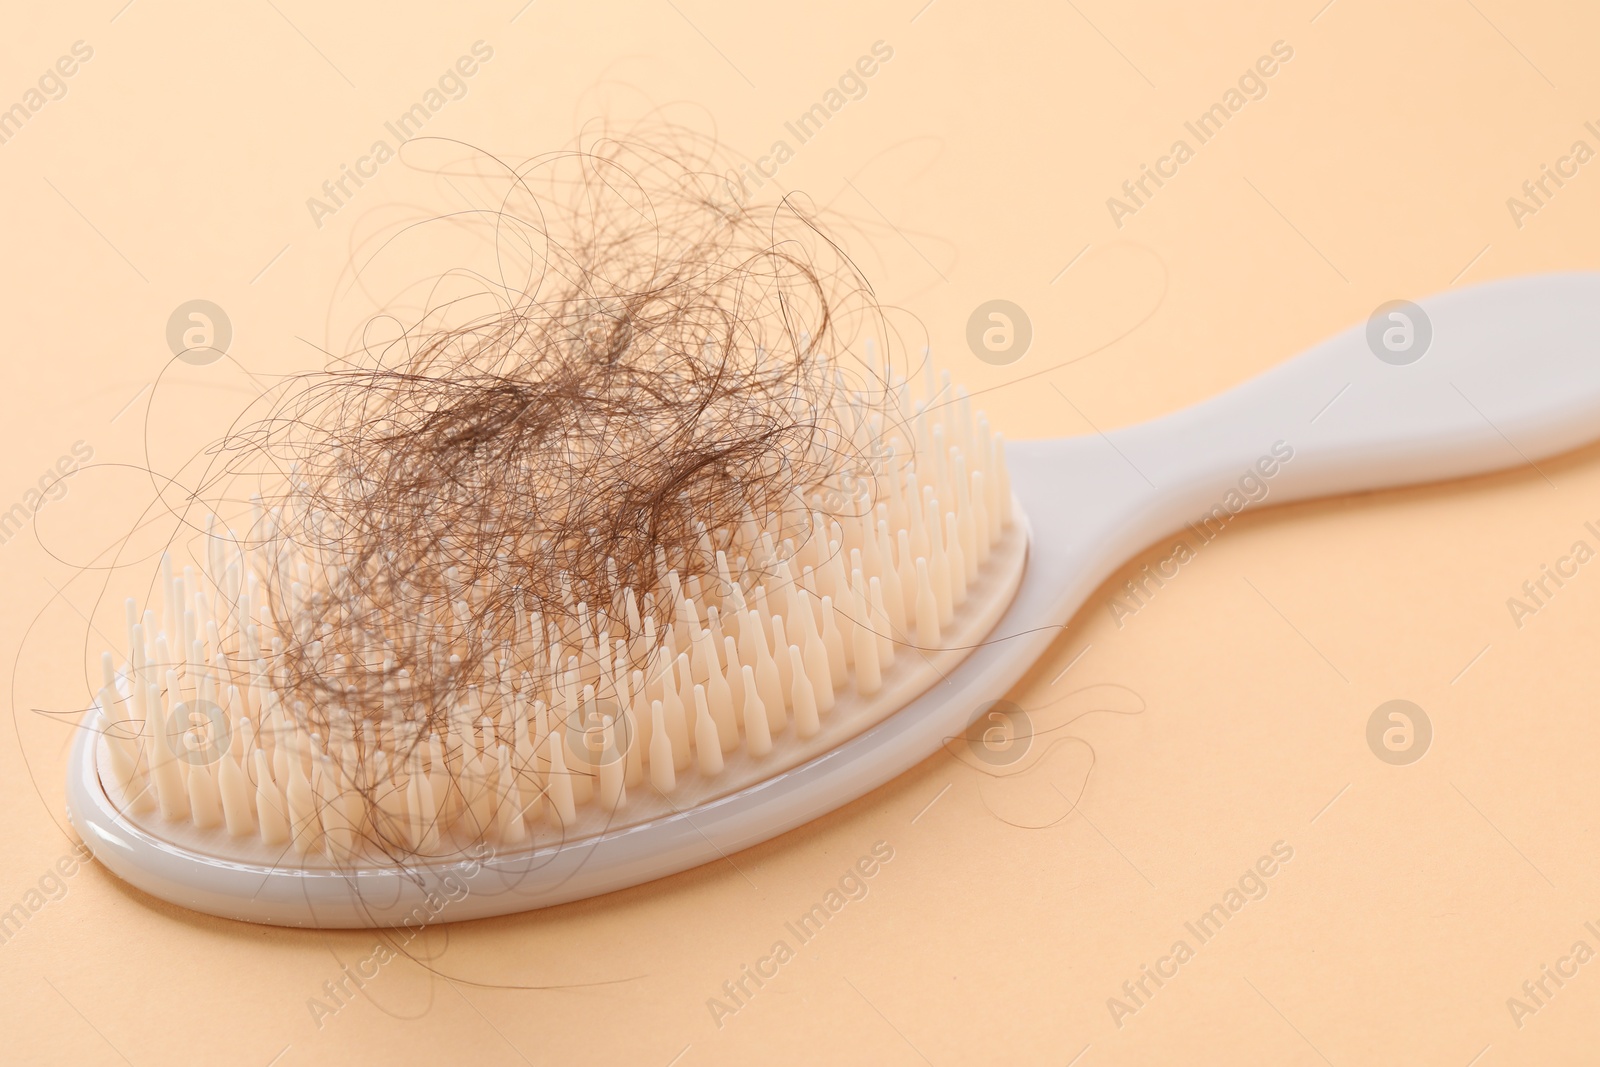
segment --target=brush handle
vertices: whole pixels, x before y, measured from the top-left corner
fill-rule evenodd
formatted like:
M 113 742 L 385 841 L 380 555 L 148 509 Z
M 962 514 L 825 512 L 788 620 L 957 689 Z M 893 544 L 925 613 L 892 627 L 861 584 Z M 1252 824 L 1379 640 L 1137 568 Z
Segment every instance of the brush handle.
M 1154 536 L 1241 501 L 1272 503 L 1455 478 L 1518 466 L 1548 480 L 1538 461 L 1600 438 L 1600 273 L 1584 272 L 1513 278 L 1440 294 L 1369 323 L 1361 323 L 1210 401 L 1105 436 L 1121 455 L 1121 475 L 1122 533 Z

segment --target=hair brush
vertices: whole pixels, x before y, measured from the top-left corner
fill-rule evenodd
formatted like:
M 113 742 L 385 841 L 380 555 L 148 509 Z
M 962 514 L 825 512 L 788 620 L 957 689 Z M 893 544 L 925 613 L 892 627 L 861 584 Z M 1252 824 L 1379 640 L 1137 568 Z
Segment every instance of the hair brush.
M 283 498 L 255 502 L 243 536 L 210 519 L 188 565 L 165 555 L 148 607 L 127 601 L 125 653 L 103 656 L 103 680 L 70 756 L 69 818 L 96 857 L 123 880 L 162 899 L 219 916 L 278 925 L 353 927 L 480 918 L 577 900 L 680 872 L 766 840 L 852 801 L 930 756 L 1025 675 L 1089 594 L 1134 551 L 1189 521 L 1225 520 L 1259 497 L 1274 504 L 1522 467 L 1600 436 L 1600 274 L 1564 274 L 1502 281 L 1444 294 L 1351 329 L 1211 401 L 1113 433 L 1005 444 L 947 377 L 911 385 L 887 370 L 876 393 L 852 388 L 839 362 L 809 350 L 761 400 L 789 414 L 740 439 L 762 443 L 715 485 L 675 473 L 673 498 L 598 531 L 572 509 L 612 502 L 627 487 L 627 466 L 595 467 L 606 442 L 652 419 L 647 400 L 606 411 L 600 435 L 556 440 L 565 481 L 520 496 L 532 526 L 560 502 L 561 536 L 523 543 L 501 514 L 473 519 L 497 539 L 452 537 L 464 519 L 449 493 L 395 522 L 394 497 L 372 508 L 371 482 L 405 475 L 404 446 L 383 447 L 354 464 L 341 444 L 291 474 Z M 476 456 L 538 398 L 477 392 L 474 413 L 441 429 L 429 407 L 404 432 L 443 435 L 453 454 Z M 746 425 L 739 398 L 713 389 L 705 403 L 707 425 Z M 724 366 L 728 355 L 705 350 L 679 357 Z M 467 484 L 460 507 L 500 491 Z M 648 449 L 688 430 L 652 427 Z M 761 374 L 771 357 L 756 350 L 745 371 Z

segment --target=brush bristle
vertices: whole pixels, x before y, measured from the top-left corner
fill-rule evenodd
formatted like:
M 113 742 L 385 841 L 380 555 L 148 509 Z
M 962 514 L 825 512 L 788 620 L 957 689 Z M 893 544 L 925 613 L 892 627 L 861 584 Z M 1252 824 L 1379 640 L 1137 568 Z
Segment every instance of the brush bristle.
M 445 634 L 451 654 L 467 647 L 459 630 L 483 592 L 468 586 L 431 618 L 392 619 L 356 644 L 365 655 L 326 673 L 335 678 L 381 663 L 388 676 L 382 716 L 348 711 L 336 693 L 292 685 L 286 649 L 320 662 L 326 603 L 311 604 L 341 585 L 315 577 L 338 564 L 281 535 L 245 546 L 213 522 L 201 566 L 179 569 L 163 557 L 161 602 L 142 613 L 128 601 L 128 659 L 119 666 L 104 654 L 102 778 L 135 822 L 158 834 L 195 833 L 245 849 L 341 864 L 456 853 L 478 841 L 510 850 L 556 842 L 719 795 L 771 775 L 871 724 L 938 679 L 937 656 L 976 608 L 993 617 L 991 554 L 1016 541 L 1002 442 L 946 379 L 943 403 L 912 405 L 903 386 L 890 391 L 894 419 L 851 413 L 858 448 L 875 459 L 870 479 L 798 490 L 805 504 L 782 523 L 750 517 L 736 528 L 701 532 L 705 573 L 683 574 L 662 566 L 656 591 L 612 588 L 608 604 L 571 603 L 560 621 L 519 609 L 516 632 L 439 714 L 420 714 L 392 671 L 394 649 L 425 634 Z M 349 620 L 377 615 L 373 605 L 346 591 Z

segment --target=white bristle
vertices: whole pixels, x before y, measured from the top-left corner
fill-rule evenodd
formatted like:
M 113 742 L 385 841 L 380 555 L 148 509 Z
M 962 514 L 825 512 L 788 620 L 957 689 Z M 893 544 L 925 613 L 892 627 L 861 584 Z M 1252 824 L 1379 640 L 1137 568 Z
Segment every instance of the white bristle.
M 616 560 L 604 561 L 609 585 L 583 602 L 565 574 L 546 614 L 517 587 L 504 559 L 473 586 L 451 568 L 442 592 L 405 619 L 390 619 L 360 589 L 360 574 L 313 543 L 290 542 L 295 513 L 254 500 L 248 540 L 211 515 L 196 548 L 201 568 L 160 557 L 160 604 L 125 606 L 126 661 L 103 656 L 98 699 L 107 719 L 105 772 L 131 813 L 306 857 L 351 861 L 375 840 L 425 853 L 479 839 L 514 847 L 558 839 L 585 821 L 741 786 L 769 767 L 791 766 L 803 746 L 885 695 L 921 671 L 946 635 L 960 636 L 963 606 L 982 599 L 989 561 L 1014 523 L 1002 440 L 959 391 L 927 367 L 926 394 L 913 409 L 908 388 L 896 378 L 886 409 L 841 389 L 831 402 L 844 436 L 872 463 L 863 480 L 850 471 L 842 495 L 824 487 L 797 487 L 789 515 L 745 513 L 693 528 L 704 573 L 680 572 L 658 548 L 654 589 L 623 586 Z M 474 676 L 440 708 L 423 707 L 399 661 L 458 667 L 464 655 Z M 363 673 L 382 669 L 385 682 L 380 709 L 358 719 Z M 314 666 L 338 684 L 307 691 L 289 685 L 293 662 Z M 336 516 L 319 512 L 303 520 L 337 554 Z M 332 600 L 349 631 L 336 640 L 322 621 Z

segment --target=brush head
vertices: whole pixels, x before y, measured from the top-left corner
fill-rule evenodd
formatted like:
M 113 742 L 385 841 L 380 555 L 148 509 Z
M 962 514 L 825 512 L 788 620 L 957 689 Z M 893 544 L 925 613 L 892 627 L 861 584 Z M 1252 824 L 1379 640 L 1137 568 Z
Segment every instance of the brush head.
M 538 858 L 723 803 L 830 754 L 924 693 L 981 642 L 1012 600 L 1024 566 L 1027 540 L 1014 514 L 1002 443 L 958 388 L 925 372 L 918 399 L 889 359 L 841 332 L 876 321 L 869 289 L 837 246 L 793 211 L 764 218 L 707 197 L 692 176 L 634 197 L 609 161 L 584 154 L 567 244 L 554 241 L 547 212 L 522 234 L 542 255 L 535 282 L 460 299 L 448 295 L 375 357 L 290 382 L 259 417 L 209 451 L 215 469 L 192 498 L 216 501 L 183 561 L 166 554 L 149 604 L 128 601 L 126 646 L 104 656 L 86 802 L 112 813 L 143 851 L 262 871 L 398 876 L 493 856 Z M 514 222 L 504 211 L 492 218 L 498 255 Z
M 106 654 L 97 768 L 108 798 L 139 829 L 195 852 L 241 862 L 325 868 L 389 867 L 465 856 L 480 842 L 502 853 L 572 842 L 708 803 L 813 759 L 880 721 L 933 684 L 986 635 L 1015 593 L 1026 549 L 1012 516 L 1001 444 L 959 399 L 941 408 L 899 412 L 910 440 L 840 396 L 839 418 L 857 424 L 880 469 L 847 500 L 837 486 L 794 487 L 790 513 L 699 532 L 702 566 L 684 571 L 659 554 L 659 579 L 642 593 L 631 584 L 566 595 L 559 612 L 530 593 L 527 573 L 454 588 L 454 596 L 403 618 L 355 581 L 334 537 L 319 550 L 282 532 L 294 523 L 281 506 L 258 516 L 268 535 L 247 542 L 211 524 L 200 568 L 162 564 L 161 599 L 142 614 L 128 605 L 129 658 L 118 666 Z M 441 704 L 422 704 L 403 666 L 420 652 L 449 668 L 457 689 Z M 486 602 L 513 605 L 489 635 L 469 632 Z M 328 604 L 336 604 L 353 632 L 330 632 Z

